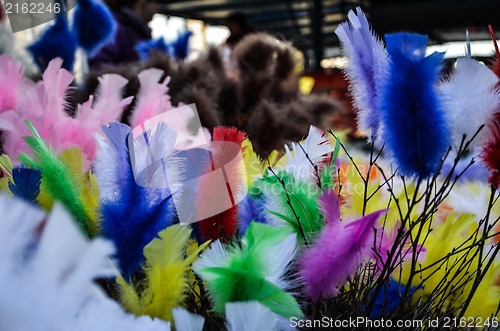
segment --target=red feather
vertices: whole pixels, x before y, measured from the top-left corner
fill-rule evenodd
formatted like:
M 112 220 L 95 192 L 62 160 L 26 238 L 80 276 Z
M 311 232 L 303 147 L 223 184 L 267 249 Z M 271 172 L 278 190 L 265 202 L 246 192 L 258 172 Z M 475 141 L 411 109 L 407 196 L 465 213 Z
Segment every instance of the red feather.
M 488 25 L 489 29 L 492 40 L 494 44 L 495 50 L 495 60 L 492 64 L 491 67 L 492 71 L 494 71 L 497 76 L 500 77 L 500 51 L 491 25 Z
M 496 189 L 499 187 L 500 181 L 500 112 L 496 112 L 494 115 L 491 123 L 487 123 L 486 131 L 487 129 L 489 138 L 485 143 L 479 156 L 490 173 L 488 180 L 491 185 Z M 491 25 L 489 25 L 489 29 L 495 48 L 495 59 L 491 66 L 492 71 L 494 71 L 497 76 L 500 77 L 500 51 L 493 31 Z M 498 83 L 496 88 L 499 88 Z
M 199 223 L 199 230 L 204 240 L 212 240 L 221 239 L 225 241 L 235 235 L 238 228 L 238 207 L 234 201 L 230 185 L 226 181 L 226 187 L 230 197 L 233 207 L 219 214 L 203 220 Z M 246 138 L 246 133 L 239 131 L 235 128 L 229 127 L 219 127 L 214 128 L 213 137 L 213 142 L 231 142 L 237 144 L 240 150 L 231 148 L 231 144 L 214 144 L 212 148 L 212 171 L 226 164 L 236 156 L 237 152 L 241 150 L 241 145 Z M 214 187 L 217 187 L 217 183 L 213 183 L 210 179 L 204 180 L 200 183 L 199 194 L 204 202 L 209 204 L 211 199 L 205 199 L 206 195 L 214 195 Z M 204 208 L 203 202 L 199 202 L 203 205 L 197 207 Z
M 498 111 L 494 116 L 493 120 L 488 127 L 490 138 L 485 144 L 479 156 L 489 171 L 490 175 L 488 180 L 490 184 L 492 184 L 495 189 L 499 188 L 500 180 L 500 114 Z

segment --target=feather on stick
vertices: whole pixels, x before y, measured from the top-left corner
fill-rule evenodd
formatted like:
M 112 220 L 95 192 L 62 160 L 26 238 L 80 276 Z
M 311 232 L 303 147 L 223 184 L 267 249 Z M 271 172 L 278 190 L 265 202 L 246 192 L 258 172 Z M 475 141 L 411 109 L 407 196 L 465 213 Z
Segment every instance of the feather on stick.
M 442 98 L 438 93 L 436 84 L 438 80 L 444 53 L 434 53 L 426 57 L 425 55 L 427 40 L 427 36 L 405 33 L 386 34 L 387 49 L 391 57 L 390 72 L 384 81 L 379 106 L 383 121 L 386 143 L 392 153 L 401 173 L 409 176 L 416 175 L 422 178 L 429 176 L 437 170 L 442 156 L 446 151 L 449 145 L 449 130 L 445 116 Z

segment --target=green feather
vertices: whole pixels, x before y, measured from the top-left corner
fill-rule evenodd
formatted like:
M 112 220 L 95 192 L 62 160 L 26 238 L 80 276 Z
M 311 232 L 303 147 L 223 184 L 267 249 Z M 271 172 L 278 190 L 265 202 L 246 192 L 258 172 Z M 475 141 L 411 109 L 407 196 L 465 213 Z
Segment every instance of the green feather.
M 278 210 L 271 210 L 267 209 L 266 212 L 274 215 L 285 221 L 293 230 L 297 234 L 297 238 L 302 239 L 301 227 L 308 241 L 314 237 L 322 228 L 324 224 L 323 220 L 319 212 L 317 201 L 318 197 L 322 192 L 316 185 L 316 183 L 308 182 L 296 179 L 287 172 L 282 171 L 277 174 L 284 183 L 286 190 L 275 176 L 271 176 L 263 178 L 254 184 L 260 187 L 262 192 L 270 192 L 266 199 L 273 199 L 276 204 L 281 208 Z M 287 192 L 290 199 L 291 209 L 288 203 Z
M 242 240 L 241 247 L 236 245 L 232 247 L 224 264 L 220 267 L 203 268 L 197 271 L 207 283 L 209 291 L 214 301 L 214 310 L 224 314 L 226 303 L 242 301 L 258 301 L 274 312 L 287 318 L 296 317 L 301 317 L 303 313 L 294 297 L 266 279 L 267 273 L 265 259 L 274 246 L 278 244 L 290 235 L 290 231 L 285 228 L 279 228 L 259 223 L 252 222 L 248 228 Z
M 25 165 L 42 171 L 42 180 L 41 189 L 54 199 L 60 201 L 71 213 L 83 232 L 90 237 L 93 236 L 90 216 L 86 212 L 79 193 L 82 189 L 74 179 L 69 168 L 50 147 L 48 147 L 44 139 L 38 133 L 29 120 L 25 122 L 33 136 L 22 137 L 32 150 L 33 158 L 21 152 L 18 160 Z

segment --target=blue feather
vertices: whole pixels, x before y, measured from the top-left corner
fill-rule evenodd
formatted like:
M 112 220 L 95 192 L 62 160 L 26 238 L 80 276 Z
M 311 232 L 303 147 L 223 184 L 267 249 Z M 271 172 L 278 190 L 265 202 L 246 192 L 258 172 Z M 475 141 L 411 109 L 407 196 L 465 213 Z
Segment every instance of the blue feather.
M 345 56 L 349 58 L 349 64 L 344 71 L 349 82 L 349 88 L 352 95 L 355 107 L 357 111 L 357 121 L 360 129 L 371 133 L 370 139 L 376 140 L 379 129 L 380 119 L 380 115 L 377 110 L 376 103 L 377 97 L 380 88 L 379 83 L 381 77 L 388 69 L 389 62 L 387 53 L 380 39 L 373 33 L 365 16 L 360 7 L 356 7 L 356 14 L 352 9 L 348 14 L 349 20 L 339 25 L 335 31 L 342 45 L 342 51 Z
M 117 256 L 122 274 L 129 279 L 140 267 L 144 259 L 143 252 L 144 247 L 152 240 L 157 237 L 158 233 L 173 223 L 176 217 L 171 194 L 165 194 L 165 189 L 156 189 L 148 188 L 138 185 L 134 176 L 127 141 L 131 129 L 123 124 L 111 123 L 110 127 L 103 126 L 103 131 L 111 142 L 115 153 L 115 165 L 122 184 L 117 191 L 114 199 L 105 199 L 101 201 L 102 222 L 101 227 L 102 234 L 113 241 L 117 249 Z
M 12 181 L 9 179 L 8 185 L 10 190 L 14 196 L 21 198 L 29 202 L 37 204 L 36 200 L 40 192 L 40 187 L 42 176 L 42 172 L 39 170 L 23 167 L 25 166 L 18 166 L 13 169 L 12 174 Z
M 172 50 L 171 51 L 171 55 L 176 58 L 179 59 L 184 59 L 187 57 L 189 49 L 189 38 L 191 37 L 192 33 L 191 31 L 187 30 L 185 32 L 181 33 L 175 41 L 171 43 Z
M 378 106 L 382 115 L 386 144 L 398 165 L 400 173 L 409 176 L 416 175 L 423 179 L 437 171 L 441 158 L 448 148 L 450 134 L 445 118 L 443 102 L 438 94 L 436 86 L 438 82 L 444 53 L 434 53 L 426 57 L 425 55 L 427 40 L 426 36 L 406 33 L 386 34 L 387 49 L 391 58 L 390 69 L 382 84 L 382 88 L 378 101 Z
M 238 208 L 239 216 L 240 236 L 244 235 L 248 227 L 252 221 L 260 223 L 266 223 L 265 218 L 265 211 L 263 197 L 248 192 L 247 196 L 240 202 Z
M 89 56 L 92 56 L 108 43 L 114 40 L 117 28 L 117 24 L 111 12 L 104 3 L 91 0 L 79 0 L 79 1 L 74 13 L 73 30 L 79 45 L 87 52 Z
M 139 54 L 141 61 L 146 61 L 151 55 L 151 51 L 157 51 L 162 52 L 168 54 L 172 54 L 171 47 L 167 44 L 166 44 L 163 38 L 159 38 L 154 40 L 153 39 L 140 42 L 135 47 Z
M 380 290 L 376 298 L 374 307 L 370 314 L 370 319 L 378 319 L 383 317 L 388 316 L 396 311 L 401 304 L 403 304 L 402 300 L 402 296 L 405 290 L 405 285 L 398 282 L 398 281 L 391 279 L 388 285 L 387 291 L 385 287 Z M 411 287 L 409 294 L 413 293 L 417 287 Z M 405 300 L 408 301 L 411 299 L 411 295 Z
M 72 71 L 75 59 L 75 53 L 77 48 L 76 39 L 69 29 L 67 19 L 65 15 L 61 15 L 56 18 L 54 25 L 47 29 L 38 41 L 28 47 L 28 50 L 31 54 L 35 62 L 40 69 L 43 71 L 51 60 L 58 57 L 63 59 L 63 68 Z

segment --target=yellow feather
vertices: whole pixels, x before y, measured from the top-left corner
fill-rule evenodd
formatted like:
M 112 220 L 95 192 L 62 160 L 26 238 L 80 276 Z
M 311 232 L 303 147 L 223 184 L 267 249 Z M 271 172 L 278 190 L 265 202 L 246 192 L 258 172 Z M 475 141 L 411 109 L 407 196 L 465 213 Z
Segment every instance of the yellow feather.
M 60 158 L 68 167 L 74 179 L 80 187 L 80 199 L 87 213 L 91 218 L 93 225 L 93 233 L 97 235 L 98 221 L 99 196 L 100 198 L 99 188 L 96 176 L 89 171 L 84 171 L 84 163 L 81 150 L 78 148 L 71 148 L 65 150 L 60 153 Z
M 6 192 L 11 195 L 13 195 L 12 194 L 8 186 L 8 182 L 11 177 L 12 179 L 12 173 L 13 165 L 9 157 L 10 156 L 3 154 L 5 155 L 0 155 L 0 170 L 4 173 L 5 177 L 0 178 L 0 191 L 2 191 Z
M 210 242 L 207 242 L 186 255 L 186 250 L 191 232 L 189 227 L 178 225 L 173 225 L 159 233 L 159 237 L 150 242 L 144 249 L 144 254 L 146 258 L 146 264 L 144 268 L 147 277 L 140 286 L 129 285 L 121 277 L 117 280 L 120 286 L 120 301 L 125 308 L 136 315 L 148 315 L 153 318 L 160 318 L 172 322 L 172 309 L 182 305 L 189 290 L 189 277 L 190 266 L 198 256 L 199 252 L 205 248 Z M 137 291 L 142 288 L 141 293 Z

